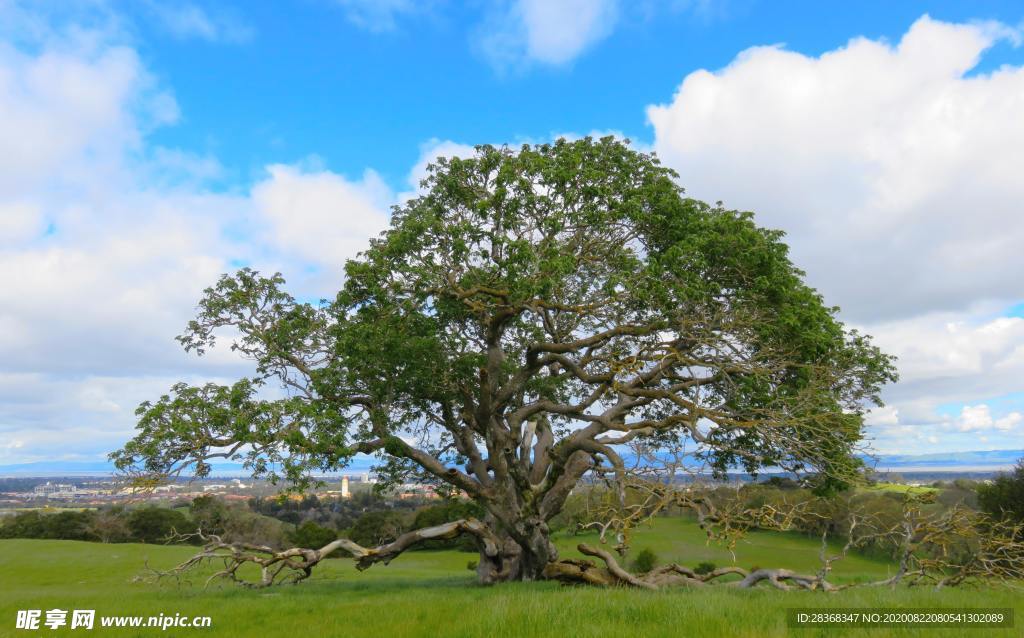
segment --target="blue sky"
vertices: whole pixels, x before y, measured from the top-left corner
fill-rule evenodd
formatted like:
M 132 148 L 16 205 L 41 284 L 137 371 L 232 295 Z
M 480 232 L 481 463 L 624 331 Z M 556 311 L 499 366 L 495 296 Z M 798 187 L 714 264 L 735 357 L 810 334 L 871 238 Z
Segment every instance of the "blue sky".
M 248 368 L 223 350 L 199 361 L 178 351 L 172 337 L 180 332 L 204 286 L 241 264 L 282 271 L 303 297 L 329 296 L 338 286 L 341 265 L 387 224 L 388 207 L 413 193 L 425 163 L 437 155 L 470 154 L 472 144 L 542 141 L 597 132 L 627 136 L 680 172 L 680 181 L 694 196 L 757 212 L 760 223 L 787 231 L 795 260 L 845 319 L 900 357 L 901 382 L 886 391 L 887 407 L 870 415 L 870 434 L 878 451 L 892 453 L 1024 448 L 1024 250 L 1024 186 L 1018 172 L 1024 164 L 1024 9 L 1019 2 L 760 2 L 753 0 L 510 0 L 502 2 L 303 0 L 292 2 L 0 1 L 0 269 L 7 281 L 0 289 L 0 463 L 100 458 L 131 435 L 134 405 L 165 391 L 175 381 L 229 380 Z
M 211 41 L 173 33 L 141 3 L 132 5 L 140 53 L 154 73 L 172 88 L 183 114 L 181 124 L 156 131 L 153 142 L 214 153 L 237 179 L 251 179 L 268 163 L 318 156 L 327 169 L 357 175 L 370 166 L 399 188 L 423 143 L 431 138 L 512 142 L 522 139 L 545 139 L 554 133 L 615 129 L 636 140 L 651 140 L 643 106 L 666 100 L 689 71 L 724 67 L 741 51 L 755 45 L 783 43 L 793 50 L 816 56 L 857 35 L 896 40 L 923 14 L 947 21 L 994 19 L 1013 24 L 1021 20 L 1021 5 L 1013 2 L 885 2 L 845 3 L 724 1 L 621 3 L 613 31 L 562 65 L 519 59 L 497 64 L 480 49 L 489 14 L 478 7 L 487 3 L 440 3 L 422 12 L 395 10 L 378 28 L 361 27 L 350 18 L 359 10 L 328 0 L 290 3 L 197 4 L 210 16 L 219 16 L 245 33 L 241 40 Z M 1000 42 L 977 69 L 982 70 L 1024 59 L 1020 50 Z

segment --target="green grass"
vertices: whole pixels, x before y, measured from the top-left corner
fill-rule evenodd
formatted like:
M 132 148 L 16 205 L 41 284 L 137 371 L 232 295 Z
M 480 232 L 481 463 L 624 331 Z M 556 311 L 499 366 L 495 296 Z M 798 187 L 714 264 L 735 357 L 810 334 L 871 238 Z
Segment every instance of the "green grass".
M 245 590 L 225 584 L 202 590 L 202 578 L 191 585 L 161 587 L 130 582 L 148 559 L 154 567 L 166 568 L 189 555 L 194 548 L 128 544 L 112 545 L 66 541 L 0 540 L 0 636 L 37 635 L 14 629 L 16 609 L 95 609 L 98 615 L 209 615 L 214 621 L 210 629 L 149 629 L 39 630 L 39 635 L 212 636 L 312 638 L 322 636 L 397 638 L 412 636 L 562 637 L 613 636 L 960 636 L 964 629 L 868 630 L 787 630 L 784 610 L 789 607 L 1013 607 L 1018 617 L 1016 630 L 969 630 L 970 636 L 1018 636 L 1024 619 L 1024 595 L 1005 589 L 930 590 L 926 589 L 860 589 L 829 595 L 811 592 L 779 592 L 767 589 L 743 590 L 717 587 L 659 592 L 563 587 L 553 583 L 518 583 L 486 588 L 477 586 L 466 565 L 475 555 L 451 551 L 409 552 L 388 566 L 378 565 L 360 574 L 348 560 L 329 560 L 304 584 L 259 591 Z M 634 548 L 651 547 L 662 561 L 675 560 L 690 565 L 707 560 L 720 565 L 733 564 L 728 550 L 707 544 L 694 524 L 681 519 L 663 519 L 636 534 Z M 740 566 L 785 567 L 810 570 L 817 566 L 818 542 L 794 535 L 761 532 L 749 535 L 735 549 Z M 874 578 L 886 574 L 886 563 L 851 556 L 836 566 L 837 580 Z M 580 541 L 596 542 L 592 536 L 558 538 L 567 556 L 575 554 L 574 545 Z
M 928 486 L 916 486 L 900 483 L 888 483 L 882 482 L 863 489 L 867 491 L 875 491 L 901 493 L 923 494 L 928 493 L 938 492 L 939 488 Z

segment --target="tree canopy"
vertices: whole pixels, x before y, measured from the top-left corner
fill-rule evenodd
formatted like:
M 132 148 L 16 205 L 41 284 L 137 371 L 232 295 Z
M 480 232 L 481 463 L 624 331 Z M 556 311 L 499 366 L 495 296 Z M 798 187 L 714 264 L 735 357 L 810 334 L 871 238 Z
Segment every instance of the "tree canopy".
M 511 577 L 530 577 L 556 556 L 545 525 L 587 473 L 625 472 L 624 444 L 642 442 L 648 449 L 673 448 L 716 472 L 773 467 L 816 473 L 834 482 L 853 478 L 865 410 L 880 403 L 879 388 L 896 378 L 892 360 L 854 330 L 847 330 L 790 260 L 781 231 L 758 228 L 752 215 L 686 197 L 673 170 L 610 137 L 510 148 L 479 146 L 469 159 L 438 159 L 421 185 L 422 194 L 393 209 L 390 228 L 345 266 L 345 281 L 335 298 L 319 304 L 302 303 L 284 291 L 284 278 L 243 269 L 208 288 L 180 343 L 201 355 L 224 331 L 237 335 L 231 347 L 256 363 L 257 374 L 229 386 L 178 384 L 167 395 L 139 407 L 139 434 L 113 456 L 119 467 L 162 476 L 189 467 L 203 475 L 211 458 L 243 458 L 253 472 L 302 483 L 311 473 L 341 469 L 357 453 L 377 454 L 380 474 L 393 482 L 418 477 L 465 493 L 487 511 L 486 527 L 495 537 Z M 283 398 L 267 398 L 267 383 L 284 387 Z

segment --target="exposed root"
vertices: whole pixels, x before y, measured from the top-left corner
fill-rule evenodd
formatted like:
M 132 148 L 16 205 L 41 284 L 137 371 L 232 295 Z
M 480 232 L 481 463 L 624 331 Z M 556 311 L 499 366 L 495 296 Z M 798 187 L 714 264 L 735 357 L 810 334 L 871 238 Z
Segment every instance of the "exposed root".
M 783 569 L 759 569 L 752 572 L 736 566 L 718 568 L 705 574 L 699 574 L 687 567 L 676 564 L 663 565 L 643 574 L 633 574 L 624 569 L 610 552 L 585 544 L 580 544 L 577 549 L 585 555 L 601 559 L 605 566 L 601 568 L 591 560 L 564 560 L 551 563 L 545 571 L 545 577 L 567 583 L 578 583 L 602 586 L 625 586 L 653 590 L 679 586 L 702 587 L 723 576 L 732 575 L 742 576 L 740 580 L 729 582 L 728 587 L 751 588 L 764 581 L 781 591 L 796 588 L 811 590 L 836 591 L 843 588 L 826 581 L 817 575 L 806 575 Z
M 390 543 L 373 548 L 366 548 L 348 539 L 337 539 L 318 549 L 294 548 L 279 550 L 267 546 L 241 542 L 226 542 L 220 536 L 200 532 L 174 536 L 172 540 L 182 542 L 198 539 L 204 543 L 202 550 L 170 570 L 160 571 L 147 566 L 148 572 L 135 580 L 154 581 L 173 579 L 180 584 L 185 575 L 207 563 L 219 563 L 224 566 L 206 579 L 205 587 L 219 579 L 226 579 L 248 588 L 262 588 L 277 584 L 293 584 L 308 578 L 317 564 L 340 550 L 352 556 L 355 560 L 357 569 L 364 570 L 378 562 L 386 564 L 406 550 L 422 541 L 454 538 L 465 532 L 476 537 L 485 555 L 496 556 L 499 550 L 497 540 L 484 524 L 475 519 L 464 519 L 437 526 L 407 532 Z M 259 579 L 250 579 L 239 573 L 246 564 L 259 567 Z

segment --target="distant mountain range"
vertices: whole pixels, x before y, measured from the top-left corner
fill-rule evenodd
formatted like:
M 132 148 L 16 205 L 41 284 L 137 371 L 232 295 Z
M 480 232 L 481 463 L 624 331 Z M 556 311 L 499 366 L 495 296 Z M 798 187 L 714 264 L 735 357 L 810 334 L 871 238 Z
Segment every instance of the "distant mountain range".
M 876 455 L 874 459 L 866 459 L 869 465 L 880 471 L 902 472 L 925 471 L 997 471 L 1011 469 L 1019 459 L 1024 458 L 1024 449 L 925 454 L 921 455 Z M 0 465 L 0 477 L 23 477 L 106 476 L 114 473 L 114 466 L 108 461 L 44 461 L 24 464 Z M 212 476 L 243 476 L 249 474 L 240 463 L 213 463 Z M 369 471 L 376 460 L 371 457 L 357 457 L 341 474 L 355 474 Z
M 1024 458 L 1024 449 L 1010 450 L 971 451 L 952 453 L 935 453 L 919 455 L 876 455 L 875 459 L 866 459 L 870 466 L 877 459 L 876 469 L 880 471 L 925 471 L 929 470 L 942 471 L 987 471 L 1010 470 L 1018 460 Z

